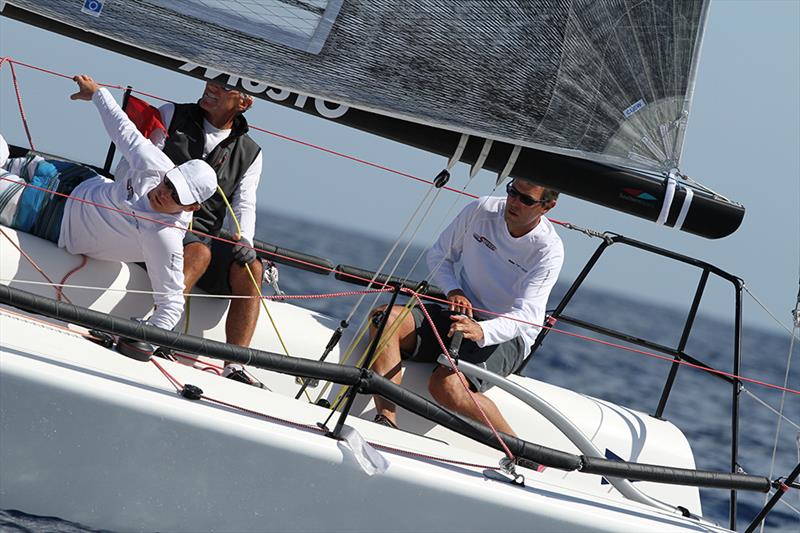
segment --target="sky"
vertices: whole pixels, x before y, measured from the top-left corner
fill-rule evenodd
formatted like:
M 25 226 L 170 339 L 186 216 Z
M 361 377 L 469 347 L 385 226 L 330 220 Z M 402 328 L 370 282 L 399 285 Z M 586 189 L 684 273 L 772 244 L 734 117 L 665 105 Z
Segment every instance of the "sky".
M 681 164 L 682 171 L 715 191 L 744 204 L 747 210 L 742 226 L 733 236 L 710 241 L 563 195 L 551 214 L 553 218 L 602 231 L 611 231 L 710 262 L 744 280 L 747 287 L 787 327 L 791 325 L 790 310 L 796 306 L 800 274 L 800 1 L 744 1 L 716 0 L 711 3 Z M 395 240 L 427 191 L 427 186 L 397 175 L 342 159 L 264 134 L 254 134 L 266 157 L 258 195 L 259 207 Z M 67 75 L 87 73 L 103 84 L 125 85 L 175 101 L 196 101 L 203 89 L 200 81 L 0 17 L 0 55 Z M 108 143 L 96 113 L 88 103 L 68 101 L 75 84 L 66 79 L 16 66 L 20 88 L 34 143 L 38 149 L 97 164 L 103 161 Z M 443 158 L 258 100 L 247 116 L 251 124 L 430 180 L 446 165 Z M 686 308 L 699 275 L 684 268 L 669 268 L 648 259 L 642 266 L 628 253 L 612 256 L 589 285 Z M 0 132 L 12 144 L 26 145 L 9 68 L 6 64 L 0 72 Z M 567 253 L 561 280 L 573 280 L 599 241 L 560 229 Z M 444 193 L 415 241 L 426 247 L 442 227 L 468 199 Z M 701 310 L 720 317 L 730 316 L 732 299 L 729 287 L 713 284 Z M 745 322 L 780 332 L 770 317 L 746 298 Z M 495 175 L 481 171 L 469 192 L 488 195 L 494 186 Z M 459 188 L 467 182 L 468 166 L 456 165 L 450 185 Z M 347 262 L 347 258 L 330 258 L 335 262 Z M 690 287 L 676 290 L 671 283 Z

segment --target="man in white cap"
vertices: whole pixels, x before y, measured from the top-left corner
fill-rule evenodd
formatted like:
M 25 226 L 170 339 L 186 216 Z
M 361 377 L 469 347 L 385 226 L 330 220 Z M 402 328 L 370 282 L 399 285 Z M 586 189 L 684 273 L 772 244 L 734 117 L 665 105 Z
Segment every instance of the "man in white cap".
M 184 305 L 183 238 L 193 213 L 216 191 L 217 181 L 215 171 L 203 160 L 190 160 L 178 166 L 141 134 L 106 89 L 100 87 L 88 76 L 80 75 L 73 78 L 80 88 L 70 99 L 92 101 L 99 111 L 104 127 L 131 169 L 122 181 L 114 181 L 95 175 L 60 180 L 57 192 L 71 196 L 66 202 L 61 195 L 48 194 L 37 215 L 33 233 L 53 241 L 70 252 L 104 260 L 145 263 L 154 293 L 156 308 L 147 323 L 166 329 L 172 329 L 182 316 Z M 38 166 L 45 162 L 41 157 L 32 162 Z M 6 166 L 10 171 L 14 161 L 10 160 Z M 26 169 L 32 176 L 36 170 Z

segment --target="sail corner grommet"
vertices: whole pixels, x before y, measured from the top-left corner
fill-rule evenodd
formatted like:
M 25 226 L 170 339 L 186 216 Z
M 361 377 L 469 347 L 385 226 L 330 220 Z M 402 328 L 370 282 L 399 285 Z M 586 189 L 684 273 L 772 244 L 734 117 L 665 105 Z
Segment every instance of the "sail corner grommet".
M 180 392 L 181 396 L 190 400 L 198 400 L 202 398 L 203 392 L 199 387 L 190 384 L 186 384 Z

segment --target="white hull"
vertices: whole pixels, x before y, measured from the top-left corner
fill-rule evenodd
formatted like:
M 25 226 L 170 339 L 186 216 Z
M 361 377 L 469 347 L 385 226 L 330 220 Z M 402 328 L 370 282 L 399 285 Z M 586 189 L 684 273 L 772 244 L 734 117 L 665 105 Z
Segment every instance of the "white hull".
M 344 444 L 326 436 L 314 426 L 328 416 L 328 409 L 292 399 L 298 388 L 293 377 L 256 370 L 271 391 L 249 387 L 179 363 L 158 361 L 180 382 L 199 386 L 206 395 L 240 408 L 184 399 L 154 363 L 140 363 L 94 344 L 76 333 L 0 308 L 0 508 L 56 516 L 88 525 L 116 530 L 215 531 L 429 531 L 724 531 L 711 525 L 627 500 L 597 476 L 547 469 L 542 472 L 520 469 L 527 479 L 525 488 L 485 477 L 482 466 L 463 466 L 448 461 L 495 467 L 502 454 L 405 412 L 400 415 L 401 426 L 419 435 L 383 427 L 352 415 L 346 422 L 376 446 L 389 463 L 387 471 L 368 476 Z M 673 425 L 645 415 L 526 378 L 513 378 L 553 403 L 589 436 L 600 450 L 609 449 L 626 459 L 691 468 L 695 466 L 686 439 Z M 272 303 L 270 307 L 294 356 L 317 357 L 337 321 L 288 305 Z M 507 393 L 493 389 L 491 394 L 523 439 L 571 452 L 580 452 L 547 421 Z M 94 285 L 105 276 L 113 287 L 147 288 L 146 279 L 137 267 L 90 261 L 69 283 Z M 66 291 L 75 303 L 126 317 L 146 312 L 150 297 Z M 27 251 L 56 280 L 78 262 L 46 242 L 21 234 Z M 697 489 L 637 482 L 647 495 L 701 514 Z M 221 303 L 198 300 L 192 305 L 192 329 L 200 328 L 210 337 L 220 339 Z M 4 240 L 0 275 L 5 279 L 39 279 Z M 421 393 L 430 370 L 422 365 L 409 365 L 405 383 Z M 264 315 L 254 347 L 280 352 Z M 444 459 L 433 460 L 392 452 L 381 445 Z M 51 296 L 51 287 L 17 286 Z M 370 406 L 364 399 L 356 408 L 369 420 Z

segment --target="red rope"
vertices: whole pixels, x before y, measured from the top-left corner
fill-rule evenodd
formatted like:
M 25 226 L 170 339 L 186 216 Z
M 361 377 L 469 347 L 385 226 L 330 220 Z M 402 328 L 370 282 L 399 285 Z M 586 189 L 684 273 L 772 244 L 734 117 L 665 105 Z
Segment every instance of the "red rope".
M 30 131 L 24 109 L 20 91 L 13 60 L 9 60 L 9 63 L 12 75 L 12 81 L 15 91 L 22 121 L 31 149 L 35 150 L 35 148 Z
M 172 384 L 178 392 L 182 391 L 184 387 L 182 383 L 169 373 L 155 358 L 151 357 L 150 362 L 152 362 Z
M 63 293 L 62 289 L 56 285 L 53 281 L 23 249 L 17 245 L 1 227 L 0 232 L 19 252 L 31 265 L 36 270 L 51 284 L 56 292 L 57 299 L 60 300 L 62 296 L 70 303 L 73 303 Z
M 471 392 L 465 377 L 458 369 L 456 365 L 438 332 L 435 324 L 430 316 L 421 299 L 417 297 L 417 301 L 426 318 L 443 353 L 447 358 L 451 368 L 455 372 L 468 395 L 481 414 L 486 424 L 491 430 L 503 449 L 505 453 L 510 460 L 514 461 L 514 456 L 501 437 L 499 433 L 492 423 L 488 416 L 482 408 L 479 403 Z
M 308 142 L 304 141 L 282 134 L 251 125 L 250 124 L 250 128 L 284 140 L 287 140 L 301 145 L 319 150 L 329 154 L 344 158 L 350 160 L 388 172 L 412 179 L 430 185 L 435 182 L 428 180 L 400 171 L 347 154 L 330 149 Z M 445 186 L 441 188 L 475 199 L 479 198 L 477 196 L 455 188 Z
M 88 260 L 87 256 L 81 255 L 82 259 L 80 264 L 76 267 L 71 270 L 66 274 L 64 276 L 60 281 L 59 286 L 63 286 L 69 277 L 78 271 L 86 265 Z M 62 296 L 64 296 L 63 287 L 59 287 L 58 301 L 60 301 Z
M 261 296 L 260 298 L 273 300 L 310 299 L 320 299 L 351 296 L 393 292 L 392 288 L 386 287 L 388 288 L 370 290 L 356 291 L 349 291 L 330 293 L 326 293 L 306 295 L 277 295 Z

